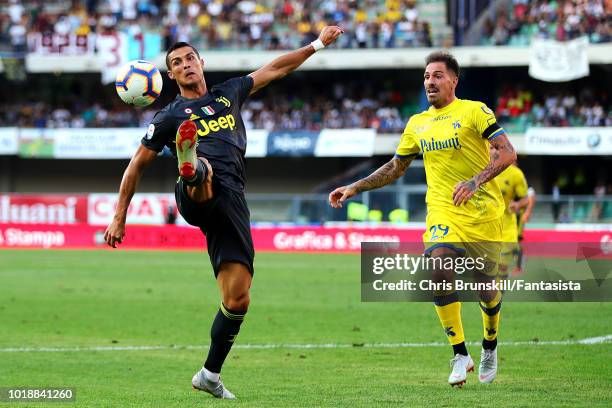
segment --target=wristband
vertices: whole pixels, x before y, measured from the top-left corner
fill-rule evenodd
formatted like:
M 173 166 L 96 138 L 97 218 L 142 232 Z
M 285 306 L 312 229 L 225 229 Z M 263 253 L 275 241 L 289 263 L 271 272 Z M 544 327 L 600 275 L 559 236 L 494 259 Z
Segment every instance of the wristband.
M 316 52 L 324 48 L 325 48 L 325 46 L 320 38 L 310 43 L 313 47 L 315 52 Z

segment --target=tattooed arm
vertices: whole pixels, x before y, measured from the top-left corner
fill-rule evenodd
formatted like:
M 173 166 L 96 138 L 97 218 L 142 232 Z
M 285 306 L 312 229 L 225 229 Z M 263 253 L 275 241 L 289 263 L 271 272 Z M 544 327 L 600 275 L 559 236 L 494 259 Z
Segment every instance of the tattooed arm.
M 413 157 L 398 157 L 396 156 L 367 177 L 357 181 L 351 185 L 339 187 L 330 193 L 329 198 L 330 205 L 334 208 L 341 208 L 343 203 L 350 198 L 362 192 L 382 187 L 394 181 L 403 175 L 413 159 Z
M 457 184 L 453 193 L 453 201 L 456 206 L 466 203 L 473 195 L 481 185 L 490 181 L 516 160 L 516 153 L 512 145 L 504 133 L 491 141 L 490 160 L 489 164 L 484 169 L 469 180 Z

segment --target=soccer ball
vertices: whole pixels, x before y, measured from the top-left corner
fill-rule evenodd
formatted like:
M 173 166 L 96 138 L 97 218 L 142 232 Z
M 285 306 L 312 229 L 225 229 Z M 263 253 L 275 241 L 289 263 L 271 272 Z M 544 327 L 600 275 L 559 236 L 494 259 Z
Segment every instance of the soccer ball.
M 153 103 L 161 93 L 163 82 L 162 77 L 159 71 L 152 63 L 142 60 L 131 61 L 120 68 L 117 75 L 115 85 L 118 95 L 126 103 L 138 107 L 144 107 Z

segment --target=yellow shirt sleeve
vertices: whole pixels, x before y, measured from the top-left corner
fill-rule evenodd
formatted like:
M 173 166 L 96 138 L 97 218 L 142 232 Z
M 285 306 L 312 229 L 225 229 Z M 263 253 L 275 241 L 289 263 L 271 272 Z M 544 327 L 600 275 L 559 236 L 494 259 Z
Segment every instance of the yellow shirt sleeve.
M 482 103 L 476 103 L 474 108 L 472 111 L 472 116 L 477 132 L 484 138 L 491 140 L 500 135 L 505 133 L 504 129 L 499 126 L 492 110 Z
M 416 156 L 420 151 L 420 149 L 416 135 L 411 126 L 412 119 L 408 121 L 408 122 L 402 135 L 398 146 L 396 150 L 395 156 L 400 157 L 407 157 Z

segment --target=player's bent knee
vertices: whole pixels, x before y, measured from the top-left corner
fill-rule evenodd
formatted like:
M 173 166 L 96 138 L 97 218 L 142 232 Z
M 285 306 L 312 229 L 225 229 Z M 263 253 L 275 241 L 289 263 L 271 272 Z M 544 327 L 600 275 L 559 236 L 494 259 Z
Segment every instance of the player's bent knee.
M 236 262 L 223 262 L 217 278 L 221 289 L 224 305 L 232 311 L 243 313 L 247 311 L 250 301 L 249 291 L 251 286 L 252 276 L 246 265 Z
M 236 312 L 245 313 L 247 312 L 250 302 L 250 297 L 248 291 L 237 295 L 230 295 L 224 296 L 223 302 L 226 307 L 231 310 Z
M 479 296 L 479 299 L 484 302 L 490 302 L 494 300 L 496 298 L 497 294 L 497 290 L 482 290 L 478 292 Z
M 448 268 L 444 268 L 444 267 L 439 265 L 433 267 L 432 274 L 432 280 L 435 282 L 442 282 L 444 281 L 449 282 L 454 280 L 454 273 L 453 269 Z M 446 258 L 441 258 L 442 261 Z M 443 264 L 445 262 L 440 262 Z
M 434 282 L 451 281 L 453 280 L 453 270 L 451 269 L 437 268 L 432 271 L 432 279 Z
M 454 280 L 454 270 L 445 266 L 449 264 L 445 261 L 449 258 L 456 258 L 460 255 L 455 250 L 447 247 L 440 247 L 432 250 L 430 256 L 436 260 L 433 262 L 432 279 L 435 282 L 450 281 Z

